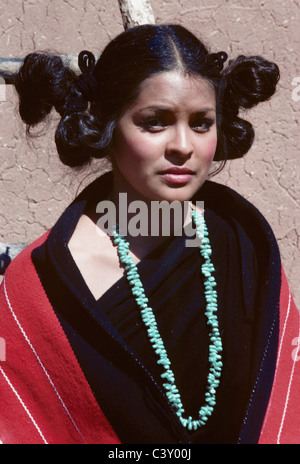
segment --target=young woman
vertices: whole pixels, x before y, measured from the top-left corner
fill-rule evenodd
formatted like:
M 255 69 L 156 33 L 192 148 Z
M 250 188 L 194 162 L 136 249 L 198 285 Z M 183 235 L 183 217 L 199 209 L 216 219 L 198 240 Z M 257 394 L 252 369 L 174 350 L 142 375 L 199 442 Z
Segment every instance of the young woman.
M 79 63 L 82 74 L 78 77 L 55 56 L 34 53 L 27 56 L 15 80 L 15 85 L 20 98 L 20 114 L 29 129 L 44 119 L 53 108 L 62 116 L 55 135 L 58 153 L 63 163 L 73 167 L 82 166 L 93 158 L 110 157 L 112 169 L 85 189 L 66 210 L 50 231 L 22 252 L 9 266 L 1 287 L 1 337 L 6 340 L 7 357 L 0 367 L 1 408 L 0 417 L 0 437 L 3 443 L 274 443 L 296 443 L 300 438 L 299 419 L 297 345 L 299 341 L 299 318 L 282 269 L 277 245 L 269 225 L 255 208 L 234 191 L 207 179 L 229 159 L 241 157 L 250 149 L 254 136 L 252 125 L 238 115 L 240 110 L 250 108 L 272 96 L 280 76 L 276 65 L 258 56 L 240 56 L 224 67 L 226 52 L 210 53 L 196 37 L 179 25 L 144 25 L 124 32 L 107 45 L 96 64 L 91 52 L 80 52 Z M 153 206 L 163 207 L 163 215 L 153 217 Z M 173 217 L 168 207 L 179 205 Z M 165 221 L 170 227 L 164 234 Z

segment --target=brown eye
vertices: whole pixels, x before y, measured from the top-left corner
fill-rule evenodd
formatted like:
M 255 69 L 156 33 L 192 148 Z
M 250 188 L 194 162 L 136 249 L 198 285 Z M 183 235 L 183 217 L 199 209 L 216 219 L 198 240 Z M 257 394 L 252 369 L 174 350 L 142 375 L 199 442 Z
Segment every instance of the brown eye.
M 214 120 L 209 118 L 201 118 L 200 120 L 196 120 L 194 121 L 190 124 L 191 128 L 197 132 L 199 132 L 201 133 L 209 131 L 210 127 L 214 124 Z
M 148 118 L 144 120 L 141 123 L 142 128 L 149 131 L 157 131 L 161 130 L 165 127 L 167 126 L 167 122 L 162 118 L 158 117 L 155 116 L 155 117 Z

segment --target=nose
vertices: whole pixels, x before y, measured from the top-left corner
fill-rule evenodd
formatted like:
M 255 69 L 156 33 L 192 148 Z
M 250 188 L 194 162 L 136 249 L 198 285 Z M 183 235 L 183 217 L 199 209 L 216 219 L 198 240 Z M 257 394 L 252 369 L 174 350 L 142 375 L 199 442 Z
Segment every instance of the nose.
M 169 133 L 169 138 L 166 149 L 167 154 L 171 155 L 175 155 L 181 157 L 189 157 L 193 152 L 193 147 L 191 137 L 191 131 L 190 127 L 186 127 L 186 125 L 182 124 L 177 124 L 179 125 L 174 125 L 172 129 Z

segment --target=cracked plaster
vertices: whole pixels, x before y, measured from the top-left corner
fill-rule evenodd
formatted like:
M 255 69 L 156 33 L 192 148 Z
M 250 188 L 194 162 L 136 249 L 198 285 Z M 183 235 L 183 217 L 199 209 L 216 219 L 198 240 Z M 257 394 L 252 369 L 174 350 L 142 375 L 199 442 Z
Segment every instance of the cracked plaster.
M 225 50 L 231 59 L 240 54 L 260 54 L 277 62 L 281 70 L 281 79 L 278 92 L 270 102 L 262 104 L 247 114 L 256 131 L 256 138 L 253 146 L 244 159 L 228 163 L 225 170 L 214 179 L 224 183 L 240 192 L 260 209 L 270 223 L 278 240 L 284 265 L 296 302 L 300 306 L 300 288 L 297 280 L 300 273 L 299 240 L 300 222 L 299 217 L 300 185 L 299 133 L 300 100 L 292 99 L 293 79 L 300 75 L 299 52 L 299 41 L 300 5 L 298 1 L 286 0 L 245 1 L 227 0 L 151 0 L 157 23 L 181 23 L 190 29 L 204 41 L 212 51 Z M 9 85 L 5 90 L 5 100 L 0 102 L 0 240 L 7 243 L 31 242 L 51 226 L 74 196 L 103 169 L 103 163 L 94 162 L 89 171 L 73 171 L 60 163 L 56 154 L 52 135 L 57 120 L 44 128 L 45 135 L 27 144 L 23 126 L 16 114 L 17 101 L 13 90 Z M 0 11 L 0 57 L 22 57 L 34 50 L 49 50 L 63 54 L 75 54 L 86 48 L 98 54 L 106 43 L 123 29 L 117 0 L 1 0 Z

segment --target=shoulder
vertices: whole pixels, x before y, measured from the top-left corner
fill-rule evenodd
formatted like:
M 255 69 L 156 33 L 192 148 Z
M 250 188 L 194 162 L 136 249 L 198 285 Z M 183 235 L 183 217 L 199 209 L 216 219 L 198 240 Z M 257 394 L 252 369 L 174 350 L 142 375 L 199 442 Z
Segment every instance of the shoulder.
M 263 216 L 257 207 L 252 204 L 252 203 L 239 193 L 230 187 L 213 181 L 206 181 L 202 187 L 197 193 L 197 197 L 203 197 L 210 205 L 214 205 L 216 209 L 224 212 L 224 214 L 228 214 L 238 216 L 244 213 L 250 213 L 256 215 L 262 220 Z
M 280 253 L 277 241 L 270 225 L 258 208 L 251 203 L 241 195 L 229 187 L 209 181 L 204 184 L 203 189 L 198 192 L 207 206 L 213 210 L 216 215 L 222 218 L 223 222 L 227 223 L 235 232 L 235 236 L 239 244 L 240 256 L 243 271 L 247 277 L 245 281 L 247 286 L 247 282 L 249 271 L 249 256 L 255 256 L 256 263 L 260 286 L 266 285 L 273 288 L 273 295 L 277 295 L 280 290 L 281 280 L 281 269 L 282 267 Z
M 259 209 L 239 193 L 228 186 L 211 181 L 206 181 L 202 188 L 197 193 L 197 199 L 204 201 L 204 207 L 206 205 L 212 209 L 223 218 L 228 221 L 233 221 L 239 225 L 253 241 L 257 243 L 262 240 L 271 243 L 277 243 L 271 226 Z

